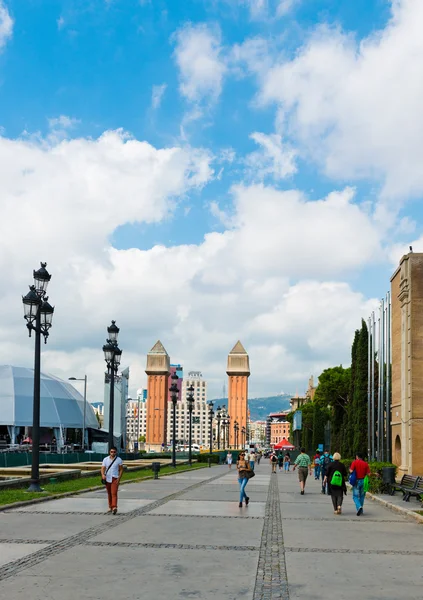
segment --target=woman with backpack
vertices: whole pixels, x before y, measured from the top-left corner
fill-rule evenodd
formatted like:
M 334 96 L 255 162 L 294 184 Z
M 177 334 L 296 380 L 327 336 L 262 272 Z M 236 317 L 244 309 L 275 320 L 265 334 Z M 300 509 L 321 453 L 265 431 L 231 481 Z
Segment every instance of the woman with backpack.
M 271 456 L 270 454 L 270 461 L 272 468 L 272 474 L 275 473 L 276 475 L 276 469 L 278 460 L 275 452 L 272 452 Z
M 333 456 L 333 462 L 330 463 L 326 471 L 323 483 L 324 486 L 328 485 L 328 494 L 331 496 L 335 514 L 341 515 L 342 511 L 343 496 L 347 493 L 346 483 L 345 482 L 347 478 L 347 470 L 344 464 L 340 463 L 341 456 L 337 451 Z

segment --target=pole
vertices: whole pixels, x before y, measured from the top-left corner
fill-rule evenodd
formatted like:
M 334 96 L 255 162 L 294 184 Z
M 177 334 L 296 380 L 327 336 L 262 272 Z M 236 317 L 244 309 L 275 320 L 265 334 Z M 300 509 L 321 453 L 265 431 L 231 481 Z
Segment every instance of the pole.
M 386 309 L 387 313 L 386 326 L 386 459 L 388 462 L 392 462 L 391 433 L 391 408 L 390 385 L 391 357 L 391 303 L 390 292 L 388 292 L 386 296 Z
M 382 405 L 381 398 L 381 342 L 381 304 L 379 307 L 378 332 L 378 348 L 377 352 L 378 364 L 378 386 L 377 409 L 377 460 L 380 461 L 381 459 L 381 403 Z
M 373 310 L 372 315 L 372 333 L 373 331 L 372 340 L 371 365 L 371 378 L 372 382 L 371 403 L 371 428 L 372 434 L 371 455 L 371 459 L 375 461 L 375 347 L 376 329 L 375 314 Z
M 84 378 L 84 400 L 83 421 L 83 431 L 82 448 L 83 453 L 85 450 L 85 441 L 86 421 L 86 411 L 87 391 L 87 375 L 85 375 Z
M 369 316 L 368 321 L 368 380 L 367 401 L 368 405 L 367 406 L 367 456 L 369 460 L 371 457 L 371 342 L 372 332 L 371 319 Z
M 212 430 L 212 418 L 213 414 L 212 409 L 210 406 L 209 417 L 209 449 L 210 455 L 212 454 L 213 450 L 213 444 L 212 439 L 213 435 Z
M 41 348 L 41 318 L 40 309 L 39 307 L 36 315 L 35 338 L 34 374 L 33 409 L 32 442 L 32 455 L 31 480 L 28 492 L 41 492 L 39 472 L 39 453 L 40 431 L 40 370 Z
M 140 440 L 139 442 L 140 434 L 140 399 L 138 396 L 138 413 L 137 434 L 137 443 L 138 453 L 140 450 L 140 446 L 139 448 Z
M 218 435 L 217 440 L 217 447 L 219 451 L 220 449 L 220 414 L 217 418 L 217 431 Z
M 381 405 L 380 409 L 381 423 L 380 432 L 381 430 L 381 459 L 383 463 L 385 459 L 385 417 L 386 419 L 385 410 L 385 380 L 384 382 L 385 374 L 385 307 L 384 298 L 381 301 L 381 383 L 380 387 L 381 393 Z
M 108 437 L 109 453 L 114 444 L 114 396 L 115 374 L 115 365 L 114 354 L 113 356 L 110 368 L 110 394 L 109 405 L 110 403 L 109 410 L 109 433 Z
M 190 402 L 189 411 L 189 464 L 191 467 L 192 463 L 192 406 Z
M 173 416 L 172 433 L 172 465 L 175 469 L 176 467 L 176 407 L 177 397 L 176 395 L 172 395 L 172 412 Z

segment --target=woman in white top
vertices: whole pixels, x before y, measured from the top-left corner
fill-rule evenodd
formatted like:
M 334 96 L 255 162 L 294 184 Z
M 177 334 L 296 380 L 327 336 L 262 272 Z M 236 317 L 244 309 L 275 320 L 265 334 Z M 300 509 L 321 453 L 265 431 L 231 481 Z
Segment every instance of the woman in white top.
M 232 461 L 233 460 L 232 455 L 230 451 L 228 451 L 226 459 L 226 461 L 228 465 L 229 469 L 231 469 Z

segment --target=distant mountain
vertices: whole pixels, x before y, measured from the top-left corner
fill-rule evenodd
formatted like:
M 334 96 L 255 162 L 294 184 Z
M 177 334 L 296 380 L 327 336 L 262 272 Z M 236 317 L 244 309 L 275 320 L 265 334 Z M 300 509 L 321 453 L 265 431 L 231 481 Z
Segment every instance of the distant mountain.
M 280 395 L 258 398 L 250 398 L 249 401 L 250 417 L 252 421 L 261 420 L 265 420 L 269 413 L 272 413 L 289 410 L 290 406 L 290 400 L 293 395 L 287 394 L 280 394 Z M 223 405 L 227 406 L 228 398 L 220 398 L 218 399 L 214 399 L 215 407 L 219 405 Z

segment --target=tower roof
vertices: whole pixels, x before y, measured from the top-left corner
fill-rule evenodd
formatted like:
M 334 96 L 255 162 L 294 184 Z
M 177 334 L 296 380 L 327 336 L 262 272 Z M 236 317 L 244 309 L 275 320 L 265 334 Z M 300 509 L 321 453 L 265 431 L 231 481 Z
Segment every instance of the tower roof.
M 240 341 L 238 341 L 235 345 L 231 351 L 228 356 L 227 369 L 227 374 L 229 375 L 250 376 L 249 358 L 248 354 Z
M 239 339 L 233 348 L 230 353 L 231 355 L 236 354 L 247 354 L 247 353 L 241 342 L 240 343 Z
M 163 345 L 159 339 L 152 348 L 149 353 L 150 354 L 162 354 L 167 355 L 167 353 Z
M 169 374 L 170 368 L 170 357 L 159 339 L 147 355 L 147 364 L 145 372 L 149 375 L 165 375 Z

